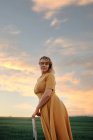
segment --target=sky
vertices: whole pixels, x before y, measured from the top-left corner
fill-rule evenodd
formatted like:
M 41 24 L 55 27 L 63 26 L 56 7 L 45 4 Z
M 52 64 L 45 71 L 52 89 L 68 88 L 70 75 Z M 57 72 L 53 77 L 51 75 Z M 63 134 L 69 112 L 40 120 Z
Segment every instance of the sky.
M 37 0 L 0 0 L 0 116 L 27 117 L 31 117 L 31 116 L 39 102 L 38 98 L 34 92 L 34 87 L 38 77 L 42 74 L 38 64 L 40 57 L 45 56 L 50 57 L 53 63 L 53 67 L 55 71 L 56 87 L 56 94 L 65 105 L 68 111 L 69 116 L 93 116 L 93 0 Z

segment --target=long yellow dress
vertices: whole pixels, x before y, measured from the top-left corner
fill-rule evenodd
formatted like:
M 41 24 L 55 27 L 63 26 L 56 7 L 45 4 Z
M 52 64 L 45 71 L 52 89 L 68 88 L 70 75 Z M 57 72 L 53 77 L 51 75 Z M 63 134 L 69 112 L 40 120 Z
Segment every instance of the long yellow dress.
M 40 118 L 42 127 L 44 134 L 46 140 L 73 140 L 72 133 L 71 129 L 70 122 L 69 118 L 68 113 L 64 104 L 59 98 L 56 94 L 55 89 L 55 87 L 56 83 L 54 74 L 50 72 L 48 72 L 42 75 L 42 76 L 38 78 L 36 84 L 34 88 L 34 92 L 38 97 L 40 99 L 45 90 L 45 89 L 49 88 L 53 89 L 52 92 L 51 96 L 47 103 L 41 108 L 41 116 Z

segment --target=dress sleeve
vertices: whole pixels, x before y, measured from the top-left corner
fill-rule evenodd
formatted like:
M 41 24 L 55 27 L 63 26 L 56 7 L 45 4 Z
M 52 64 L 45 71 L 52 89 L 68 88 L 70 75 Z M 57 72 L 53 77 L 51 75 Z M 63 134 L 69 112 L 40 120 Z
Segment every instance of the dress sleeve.
M 46 85 L 45 89 L 50 89 L 55 90 L 55 84 L 56 84 L 54 75 L 51 73 L 50 72 L 46 79 Z

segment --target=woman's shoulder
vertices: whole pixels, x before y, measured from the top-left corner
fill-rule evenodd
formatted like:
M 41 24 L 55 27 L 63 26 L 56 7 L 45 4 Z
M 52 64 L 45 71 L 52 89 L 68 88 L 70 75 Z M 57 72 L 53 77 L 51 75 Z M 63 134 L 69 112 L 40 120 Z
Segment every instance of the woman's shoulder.
M 53 77 L 54 79 L 55 75 L 51 72 L 50 72 L 46 74 L 46 77 Z
M 50 73 L 47 74 L 45 78 L 47 82 L 48 81 L 51 85 L 52 84 L 56 83 L 55 75 L 54 74 L 50 72 Z

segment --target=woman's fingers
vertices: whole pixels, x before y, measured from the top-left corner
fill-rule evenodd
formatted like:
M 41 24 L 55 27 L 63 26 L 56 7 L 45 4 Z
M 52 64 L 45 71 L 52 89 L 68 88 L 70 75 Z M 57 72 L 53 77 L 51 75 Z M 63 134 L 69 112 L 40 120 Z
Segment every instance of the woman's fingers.
M 41 114 L 40 110 L 39 110 L 36 115 L 39 116 L 41 116 Z
M 41 113 L 39 112 L 38 111 L 36 115 L 38 116 L 41 116 Z
M 34 115 L 41 116 L 41 110 L 37 110 L 39 111 L 35 111 L 32 115 L 32 119 L 33 118 L 36 116 Z
M 30 117 L 34 118 L 35 116 L 35 114 L 34 114 Z

